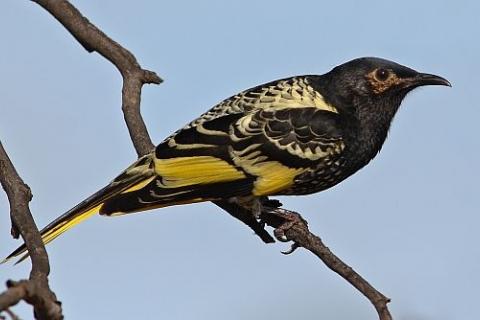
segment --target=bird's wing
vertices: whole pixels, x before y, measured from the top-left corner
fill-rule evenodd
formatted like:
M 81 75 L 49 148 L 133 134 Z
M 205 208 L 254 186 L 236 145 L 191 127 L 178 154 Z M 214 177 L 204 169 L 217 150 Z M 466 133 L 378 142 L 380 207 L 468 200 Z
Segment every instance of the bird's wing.
M 155 168 L 158 178 L 142 190 L 117 197 L 106 203 L 102 209 L 103 213 L 136 211 L 146 206 L 156 207 L 180 203 L 222 199 L 238 196 L 261 196 L 281 194 L 295 183 L 295 178 L 328 157 L 340 154 L 344 148 L 339 114 L 312 107 L 297 107 L 293 108 L 269 108 L 256 110 L 247 114 L 233 114 L 214 119 L 183 130 L 156 148 Z
M 100 214 L 115 215 L 180 204 L 248 196 L 263 196 L 281 194 L 295 183 L 295 177 L 310 169 L 325 158 L 339 153 L 344 149 L 339 114 L 313 107 L 293 107 L 291 108 L 272 108 L 258 109 L 246 114 L 242 113 L 225 115 L 181 130 L 161 144 L 156 148 L 154 164 L 157 177 L 140 189 L 120 194 L 106 201 L 100 210 Z
M 334 157 L 342 153 L 344 146 L 341 119 L 338 113 L 321 109 L 316 107 L 301 107 L 281 107 L 260 109 L 238 120 L 233 127 L 231 133 L 232 146 L 231 153 L 234 164 L 240 167 L 247 173 L 256 177 L 252 194 L 257 196 L 281 194 L 294 185 L 296 177 L 315 167 L 326 159 Z
M 100 214 L 115 215 L 180 204 L 214 200 L 236 196 L 250 195 L 254 178 L 234 163 L 230 156 L 229 149 L 232 144 L 230 133 L 231 126 L 245 114 L 229 114 L 205 121 L 193 127 L 185 127 L 156 147 L 154 165 L 156 176 L 153 180 L 142 188 L 131 192 L 126 192 L 106 201 L 100 210 Z

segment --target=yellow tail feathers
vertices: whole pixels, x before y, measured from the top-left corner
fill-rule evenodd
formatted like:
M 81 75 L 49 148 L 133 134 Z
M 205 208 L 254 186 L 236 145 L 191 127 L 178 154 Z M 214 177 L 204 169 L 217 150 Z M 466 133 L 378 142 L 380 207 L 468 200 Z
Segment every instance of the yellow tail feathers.
M 77 215 L 73 217 L 69 220 L 61 222 L 53 228 L 42 234 L 42 239 L 45 245 L 47 244 L 71 228 L 76 225 L 87 219 L 98 212 L 102 204 L 101 204 L 91 209 Z
M 43 242 L 45 245 L 52 241 L 59 236 L 74 226 L 78 224 L 87 219 L 98 212 L 102 204 L 101 204 L 91 209 L 81 213 L 78 213 L 66 220 L 59 221 L 58 223 L 42 230 L 41 234 Z M 14 264 L 17 264 L 28 258 L 29 254 L 28 253 L 25 245 L 23 245 L 13 252 L 6 258 L 0 263 L 2 264 L 22 254 L 21 258 Z
M 41 234 L 44 244 L 47 244 L 74 226 L 80 223 L 100 211 L 105 202 L 125 192 L 126 193 L 140 189 L 153 180 L 155 173 L 153 167 L 153 154 L 149 154 L 139 159 L 109 184 L 68 211 L 41 230 Z M 23 244 L 13 252 L 4 260 L 0 264 L 8 261 L 13 258 L 17 257 L 24 254 L 17 263 L 21 262 L 29 256 L 25 244 Z

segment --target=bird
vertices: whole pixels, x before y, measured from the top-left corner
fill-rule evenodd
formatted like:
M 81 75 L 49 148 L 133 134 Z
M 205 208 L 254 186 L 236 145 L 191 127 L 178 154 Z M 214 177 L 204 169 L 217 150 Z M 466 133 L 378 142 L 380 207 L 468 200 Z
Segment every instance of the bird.
M 114 216 L 171 206 L 207 201 L 228 201 L 249 210 L 257 219 L 262 209 L 262 198 L 283 195 L 307 195 L 325 190 L 341 182 L 365 166 L 379 153 L 386 139 L 392 121 L 406 95 L 417 87 L 429 85 L 452 86 L 444 77 L 417 71 L 386 59 L 363 56 L 337 66 L 325 74 L 295 76 L 265 83 L 246 90 L 225 99 L 165 139 L 148 154 L 141 157 L 104 187 L 60 216 L 41 230 L 42 241 L 47 244 L 69 229 L 95 214 Z M 28 255 L 25 244 L 11 253 L 3 262 L 22 255 L 25 259 Z

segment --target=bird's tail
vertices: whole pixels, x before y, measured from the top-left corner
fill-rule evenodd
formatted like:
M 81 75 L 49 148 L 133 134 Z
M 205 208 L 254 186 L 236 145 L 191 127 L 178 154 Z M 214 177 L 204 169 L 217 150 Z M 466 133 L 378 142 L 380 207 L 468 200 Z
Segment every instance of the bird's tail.
M 71 228 L 95 214 L 100 210 L 104 202 L 119 194 L 140 189 L 155 178 L 155 174 L 153 157 L 151 154 L 140 158 L 109 184 L 68 211 L 56 219 L 40 231 L 44 244 L 47 244 Z M 13 258 L 23 255 L 17 262 L 21 262 L 29 256 L 24 243 L 0 263 L 4 263 Z

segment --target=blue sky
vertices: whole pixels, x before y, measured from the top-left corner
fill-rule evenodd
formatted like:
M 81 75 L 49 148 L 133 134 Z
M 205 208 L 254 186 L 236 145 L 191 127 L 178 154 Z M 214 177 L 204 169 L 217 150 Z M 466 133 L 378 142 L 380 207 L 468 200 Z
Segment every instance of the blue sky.
M 241 90 L 273 79 L 300 74 L 321 74 L 346 61 L 361 56 L 380 56 L 425 72 L 440 74 L 451 81 L 454 87 L 424 87 L 407 96 L 395 120 L 384 148 L 370 165 L 335 188 L 312 196 L 281 198 L 286 207 L 302 212 L 312 231 L 321 236 L 330 248 L 393 300 L 390 306 L 396 319 L 477 319 L 480 253 L 478 189 L 480 152 L 478 136 L 480 65 L 478 1 L 336 1 L 168 1 L 81 1 L 73 3 L 106 33 L 133 52 L 144 67 L 156 71 L 166 82 L 160 86 L 145 86 L 142 98 L 142 111 L 153 140 L 157 142 L 216 103 Z M 248 229 L 209 203 L 170 208 L 118 218 L 95 217 L 66 234 L 48 247 L 52 267 L 51 286 L 62 301 L 67 319 L 278 319 L 375 319 L 375 312 L 366 299 L 304 249 L 286 257 L 279 253 L 287 244 L 263 245 Z M 0 137 L 22 177 L 32 188 L 34 197 L 30 207 L 41 227 L 109 181 L 136 158 L 120 110 L 121 78 L 112 65 L 97 54 L 89 54 L 45 11 L 30 1 L 6 0 L 0 11 L 1 48 L 0 61 Z M 8 202 L 4 194 L 0 195 L 0 255 L 6 255 L 19 244 L 9 237 Z M 0 280 L 25 278 L 30 268 L 29 262 L 17 266 L 1 265 Z M 31 318 L 30 307 L 15 307 L 23 319 Z

